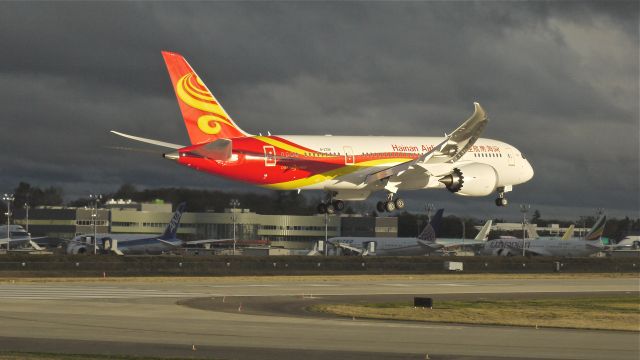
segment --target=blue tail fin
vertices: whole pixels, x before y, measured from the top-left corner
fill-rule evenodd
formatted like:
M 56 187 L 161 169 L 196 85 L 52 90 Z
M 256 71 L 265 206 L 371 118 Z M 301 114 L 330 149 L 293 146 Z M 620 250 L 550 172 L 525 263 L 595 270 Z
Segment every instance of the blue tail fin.
M 435 242 L 438 234 L 441 223 L 443 213 L 444 209 L 438 209 L 435 215 L 430 219 L 430 223 L 426 226 L 422 232 L 418 237 L 418 239 L 433 242 Z
M 183 202 L 178 205 L 168 225 L 160 239 L 166 240 L 171 239 L 176 239 L 176 233 L 178 229 L 182 215 L 187 204 Z

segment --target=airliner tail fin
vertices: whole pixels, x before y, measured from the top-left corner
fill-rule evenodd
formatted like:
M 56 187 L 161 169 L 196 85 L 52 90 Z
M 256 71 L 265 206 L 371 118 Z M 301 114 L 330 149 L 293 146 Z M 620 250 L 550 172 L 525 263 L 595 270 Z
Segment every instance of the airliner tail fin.
M 232 138 L 248 135 L 237 126 L 182 55 L 173 52 L 163 51 L 162 54 L 165 61 L 190 139 L 192 144 L 199 144 L 213 141 L 222 138 Z

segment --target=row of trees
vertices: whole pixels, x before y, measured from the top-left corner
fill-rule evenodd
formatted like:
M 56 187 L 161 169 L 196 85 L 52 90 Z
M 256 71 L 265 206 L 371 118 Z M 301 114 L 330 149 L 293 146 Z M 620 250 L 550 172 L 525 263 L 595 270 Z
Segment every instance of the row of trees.
M 27 204 L 31 207 L 42 206 L 56 206 L 63 205 L 63 190 L 58 187 L 53 187 L 41 188 L 32 186 L 28 183 L 24 182 L 20 182 L 18 186 L 13 190 L 14 198 L 13 207 L 19 209 L 23 209 Z

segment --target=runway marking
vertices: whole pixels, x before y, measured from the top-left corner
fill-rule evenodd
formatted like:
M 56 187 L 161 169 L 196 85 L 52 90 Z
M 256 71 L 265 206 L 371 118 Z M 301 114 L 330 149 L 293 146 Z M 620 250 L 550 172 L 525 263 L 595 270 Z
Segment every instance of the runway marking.
M 207 296 L 210 294 L 200 293 L 178 292 L 148 289 L 123 288 L 113 287 L 93 287 L 49 286 L 9 285 L 0 285 L 0 300 L 48 300 L 71 299 L 118 299 L 141 298 L 173 298 L 192 297 Z

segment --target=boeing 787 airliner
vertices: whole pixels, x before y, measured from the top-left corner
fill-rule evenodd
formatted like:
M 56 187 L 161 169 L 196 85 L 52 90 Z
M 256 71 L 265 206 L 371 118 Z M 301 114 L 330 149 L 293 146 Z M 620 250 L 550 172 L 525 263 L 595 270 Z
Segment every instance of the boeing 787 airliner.
M 387 193 L 387 201 L 377 203 L 378 211 L 391 211 L 405 207 L 405 201 L 396 195 L 400 191 L 441 188 L 463 196 L 485 196 L 497 192 L 496 205 L 507 206 L 505 195 L 515 185 L 525 183 L 533 177 L 533 169 L 522 153 L 513 146 L 501 141 L 479 138 L 488 122 L 486 114 L 480 104 L 474 102 L 475 110 L 471 117 L 450 133 L 440 137 L 330 136 L 296 135 L 252 135 L 244 131 L 234 122 L 180 53 L 162 52 L 189 136 L 191 144 L 186 146 L 114 132 L 121 136 L 171 149 L 164 157 L 199 171 L 267 188 L 281 190 L 325 190 L 327 198 L 317 206 L 320 213 L 332 213 L 344 209 L 344 201 L 366 200 L 373 192 L 382 191 Z

